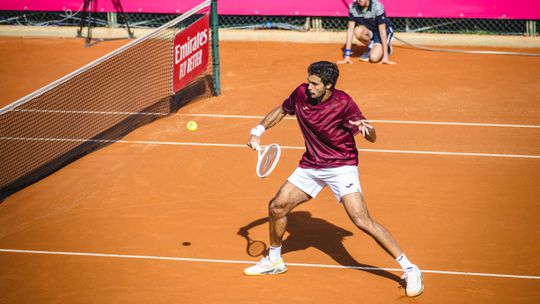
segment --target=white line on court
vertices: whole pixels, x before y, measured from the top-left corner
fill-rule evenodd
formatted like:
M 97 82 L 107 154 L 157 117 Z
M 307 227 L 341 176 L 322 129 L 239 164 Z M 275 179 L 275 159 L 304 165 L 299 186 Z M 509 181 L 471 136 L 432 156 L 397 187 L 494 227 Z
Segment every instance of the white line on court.
M 246 144 L 231 144 L 211 143 L 189 142 L 154 141 L 113 140 L 101 140 L 81 139 L 59 138 L 43 138 L 21 137 L 0 137 L 0 140 L 27 141 L 45 141 L 68 142 L 87 142 L 110 143 L 140 144 L 145 145 L 166 145 L 189 146 L 223 147 L 246 148 Z M 359 149 L 357 150 L 362 152 L 383 153 L 407 154 L 430 155 L 464 156 L 483 157 L 516 158 L 540 159 L 540 155 L 507 154 L 474 153 L 464 152 L 451 152 L 429 151 L 401 150 L 373 149 Z M 304 150 L 306 147 L 294 146 L 281 146 L 282 149 L 300 150 Z
M 512 124 L 479 123 L 465 122 L 443 122 L 421 121 L 389 120 L 369 120 L 375 123 L 402 124 L 436 125 L 455 126 L 493 127 L 520 128 L 540 128 L 540 125 Z M 72 114 L 97 115 L 120 115 L 124 116 L 137 115 L 160 116 L 168 116 L 168 113 L 146 112 L 117 112 L 95 111 L 67 110 L 53 110 L 31 109 L 14 109 L 13 112 L 40 113 L 49 113 Z M 265 116 L 243 115 L 211 114 L 178 113 L 173 116 L 198 117 L 223 118 L 250 119 L 261 119 Z M 296 117 L 285 117 L 286 120 L 296 120 Z
M 540 128 L 540 125 L 509 124 L 480 123 L 462 122 L 442 122 L 420 121 L 389 120 L 369 120 L 376 123 L 403 124 L 410 124 L 433 125 L 465 126 L 492 127 L 498 127 L 521 128 Z M 199 114 L 179 113 L 175 116 L 201 117 L 224 118 L 251 119 L 261 119 L 265 116 L 234 115 L 214 114 Z M 285 117 L 285 119 L 292 120 L 296 120 L 296 117 Z
M 191 258 L 156 256 L 138 255 L 114 254 L 93 253 L 75 252 L 43 251 L 35 250 L 1 249 L 0 252 L 11 253 L 36 254 L 51 255 L 77 256 L 96 257 L 118 258 L 129 259 L 160 260 L 191 262 L 212 263 L 235 264 L 256 264 L 252 261 L 233 260 L 213 259 Z M 432 270 L 421 270 L 425 273 L 453 275 L 470 276 L 490 277 L 524 279 L 540 280 L 540 276 L 516 275 L 469 272 L 446 271 Z M 294 263 L 287 263 L 288 266 L 323 268 L 348 269 L 352 269 L 376 271 L 402 272 L 402 270 L 398 268 L 385 268 L 371 267 L 349 266 L 318 264 Z

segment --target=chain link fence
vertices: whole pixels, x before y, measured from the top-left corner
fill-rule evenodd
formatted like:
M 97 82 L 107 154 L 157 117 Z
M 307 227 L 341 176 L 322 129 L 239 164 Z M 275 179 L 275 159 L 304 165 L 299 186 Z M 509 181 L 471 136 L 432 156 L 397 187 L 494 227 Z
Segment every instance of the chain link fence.
M 466 34 L 503 35 L 539 36 L 538 20 L 479 19 L 447 18 L 391 18 L 396 32 L 429 33 Z M 279 29 L 299 31 L 345 31 L 347 27 L 347 18 L 341 17 L 316 17 L 294 16 L 245 16 L 221 15 L 219 18 L 220 28 L 235 29 Z M 15 11 L 0 11 L 0 25 L 51 26 L 78 26 L 81 19 L 81 11 L 73 12 L 68 10 L 63 12 Z M 124 18 L 128 21 L 130 26 L 136 28 L 155 28 L 173 19 L 176 15 L 170 14 L 129 13 L 125 15 L 114 13 L 92 13 L 90 21 L 94 27 L 121 27 L 125 25 Z

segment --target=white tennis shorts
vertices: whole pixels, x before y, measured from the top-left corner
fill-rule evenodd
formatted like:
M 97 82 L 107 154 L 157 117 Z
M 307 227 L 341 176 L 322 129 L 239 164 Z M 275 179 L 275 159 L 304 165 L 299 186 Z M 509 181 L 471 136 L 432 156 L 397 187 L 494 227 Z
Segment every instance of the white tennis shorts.
M 358 168 L 355 166 L 341 166 L 343 167 L 320 169 L 306 169 L 298 167 L 289 177 L 288 181 L 312 197 L 315 198 L 322 189 L 327 186 L 331 189 L 338 202 L 341 202 L 341 198 L 345 195 L 356 192 L 362 193 L 361 187 L 359 179 Z

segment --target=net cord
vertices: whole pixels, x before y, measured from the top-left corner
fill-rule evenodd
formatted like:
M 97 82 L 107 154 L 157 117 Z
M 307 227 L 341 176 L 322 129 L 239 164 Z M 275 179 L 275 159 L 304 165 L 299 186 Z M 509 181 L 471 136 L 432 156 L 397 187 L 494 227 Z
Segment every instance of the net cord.
M 148 39 L 157 33 L 192 16 L 192 15 L 206 7 L 210 6 L 211 0 L 206 0 L 188 11 L 153 31 L 121 47 L 88 64 L 41 88 L 0 109 L 0 115 L 12 110 L 17 107 L 48 91 L 70 79 L 82 73 L 96 65 L 124 51 L 129 48 L 142 42 Z

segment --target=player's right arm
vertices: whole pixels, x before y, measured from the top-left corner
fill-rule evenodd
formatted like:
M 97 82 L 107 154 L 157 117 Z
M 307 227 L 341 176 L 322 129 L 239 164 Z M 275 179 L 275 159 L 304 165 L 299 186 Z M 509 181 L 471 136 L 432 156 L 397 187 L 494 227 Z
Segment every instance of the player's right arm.
M 283 109 L 282 105 L 280 105 L 274 109 L 266 115 L 260 123 L 262 125 L 267 129 L 271 128 L 272 127 L 280 121 L 286 116 L 286 112 Z
M 284 110 L 282 106 L 280 105 L 268 113 L 262 120 L 257 127 L 252 129 L 248 141 L 247 145 L 252 149 L 256 149 L 256 146 L 260 145 L 260 140 L 263 133 L 268 129 L 272 127 L 282 120 L 287 114 Z
M 352 62 L 350 58 L 351 53 L 352 55 L 352 50 L 351 50 L 354 33 L 355 25 L 355 21 L 349 19 L 348 23 L 348 27 L 346 37 L 346 41 L 344 55 L 344 59 L 340 61 L 336 62 L 339 64 L 347 63 L 352 64 Z

